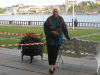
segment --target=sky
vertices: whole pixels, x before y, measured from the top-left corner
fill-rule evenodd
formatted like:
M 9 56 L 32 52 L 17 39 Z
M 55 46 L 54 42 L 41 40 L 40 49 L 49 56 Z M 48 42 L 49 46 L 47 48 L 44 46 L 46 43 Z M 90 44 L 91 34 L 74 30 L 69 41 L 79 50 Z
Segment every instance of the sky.
M 0 7 L 6 7 L 18 4 L 18 3 L 21 4 L 22 3 L 26 5 L 38 5 L 36 6 L 45 5 L 56 5 L 65 3 L 66 0 L 0 0 Z M 91 1 L 95 2 L 95 0 L 77 0 L 78 2 L 78 3 L 82 1 Z

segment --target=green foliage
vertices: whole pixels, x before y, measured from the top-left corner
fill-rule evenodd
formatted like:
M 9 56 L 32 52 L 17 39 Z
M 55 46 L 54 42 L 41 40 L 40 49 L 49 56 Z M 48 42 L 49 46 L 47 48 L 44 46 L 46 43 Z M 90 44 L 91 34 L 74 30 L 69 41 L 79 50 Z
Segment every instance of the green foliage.
M 92 12 L 96 12 L 97 10 L 97 14 L 100 10 L 98 9 L 100 9 L 100 5 L 98 4 L 94 4 L 93 2 L 89 1 L 84 1 L 78 6 L 75 5 L 74 9 L 75 7 L 75 12 L 84 13 Z M 73 10 L 73 6 L 71 6 L 68 11 L 69 11 L 71 14 Z M 88 4 L 89 4 L 89 5 L 88 6 Z
M 12 7 L 18 7 L 18 5 L 12 5 Z
M 80 55 L 69 53 L 63 53 L 63 56 L 73 57 L 78 58 L 84 57 L 86 55 Z
M 34 35 L 28 35 L 24 37 L 23 37 L 19 43 L 20 44 L 25 44 L 36 43 L 45 42 L 41 39 L 39 39 L 35 37 L 32 36 Z M 31 50 L 32 49 L 36 49 L 40 46 L 38 45 L 31 45 L 29 46 L 24 46 L 23 45 L 24 49 L 28 50 L 27 49 Z M 18 46 L 19 50 L 21 47 L 22 46 Z
M 91 5 L 95 3 L 94 2 L 88 1 L 84 1 L 83 0 L 82 5 L 87 5 L 87 4 Z
M 2 9 L 0 9 L 0 13 L 4 13 L 4 10 Z

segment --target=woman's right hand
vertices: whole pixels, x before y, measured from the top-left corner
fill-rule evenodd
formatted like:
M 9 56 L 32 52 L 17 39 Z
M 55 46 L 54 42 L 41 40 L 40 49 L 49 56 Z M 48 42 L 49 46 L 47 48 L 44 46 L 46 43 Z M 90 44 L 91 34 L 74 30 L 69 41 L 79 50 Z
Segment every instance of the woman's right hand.
M 70 41 L 73 41 L 73 38 L 70 38 Z
M 56 31 L 52 31 L 53 34 L 56 35 L 59 33 Z

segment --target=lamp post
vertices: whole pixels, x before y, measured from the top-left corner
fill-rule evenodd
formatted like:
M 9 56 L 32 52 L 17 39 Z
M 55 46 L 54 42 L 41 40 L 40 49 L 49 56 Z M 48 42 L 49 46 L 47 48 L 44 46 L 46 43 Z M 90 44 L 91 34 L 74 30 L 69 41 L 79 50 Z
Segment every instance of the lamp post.
M 73 1 L 73 30 L 74 28 L 74 0 Z

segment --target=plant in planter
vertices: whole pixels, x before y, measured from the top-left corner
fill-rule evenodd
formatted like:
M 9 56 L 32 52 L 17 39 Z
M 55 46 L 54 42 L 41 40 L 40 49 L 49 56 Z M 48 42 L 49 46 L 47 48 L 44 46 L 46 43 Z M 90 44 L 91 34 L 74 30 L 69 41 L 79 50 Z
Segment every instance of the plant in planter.
M 23 62 L 23 57 L 24 55 L 32 57 L 31 58 L 31 62 L 32 64 L 32 60 L 34 56 L 41 55 L 42 60 L 43 58 L 43 49 L 44 45 L 24 45 L 26 46 L 23 45 L 22 48 L 22 52 L 21 50 L 22 56 L 22 60 Z M 21 40 L 19 43 L 19 44 L 24 44 L 37 43 L 44 42 L 44 40 L 37 38 L 36 37 L 39 37 L 37 36 L 35 37 L 35 34 L 33 33 L 26 33 L 26 34 Z M 21 46 L 18 46 L 18 48 L 21 48 Z M 40 36 L 43 37 L 41 35 L 43 35 L 42 33 Z

